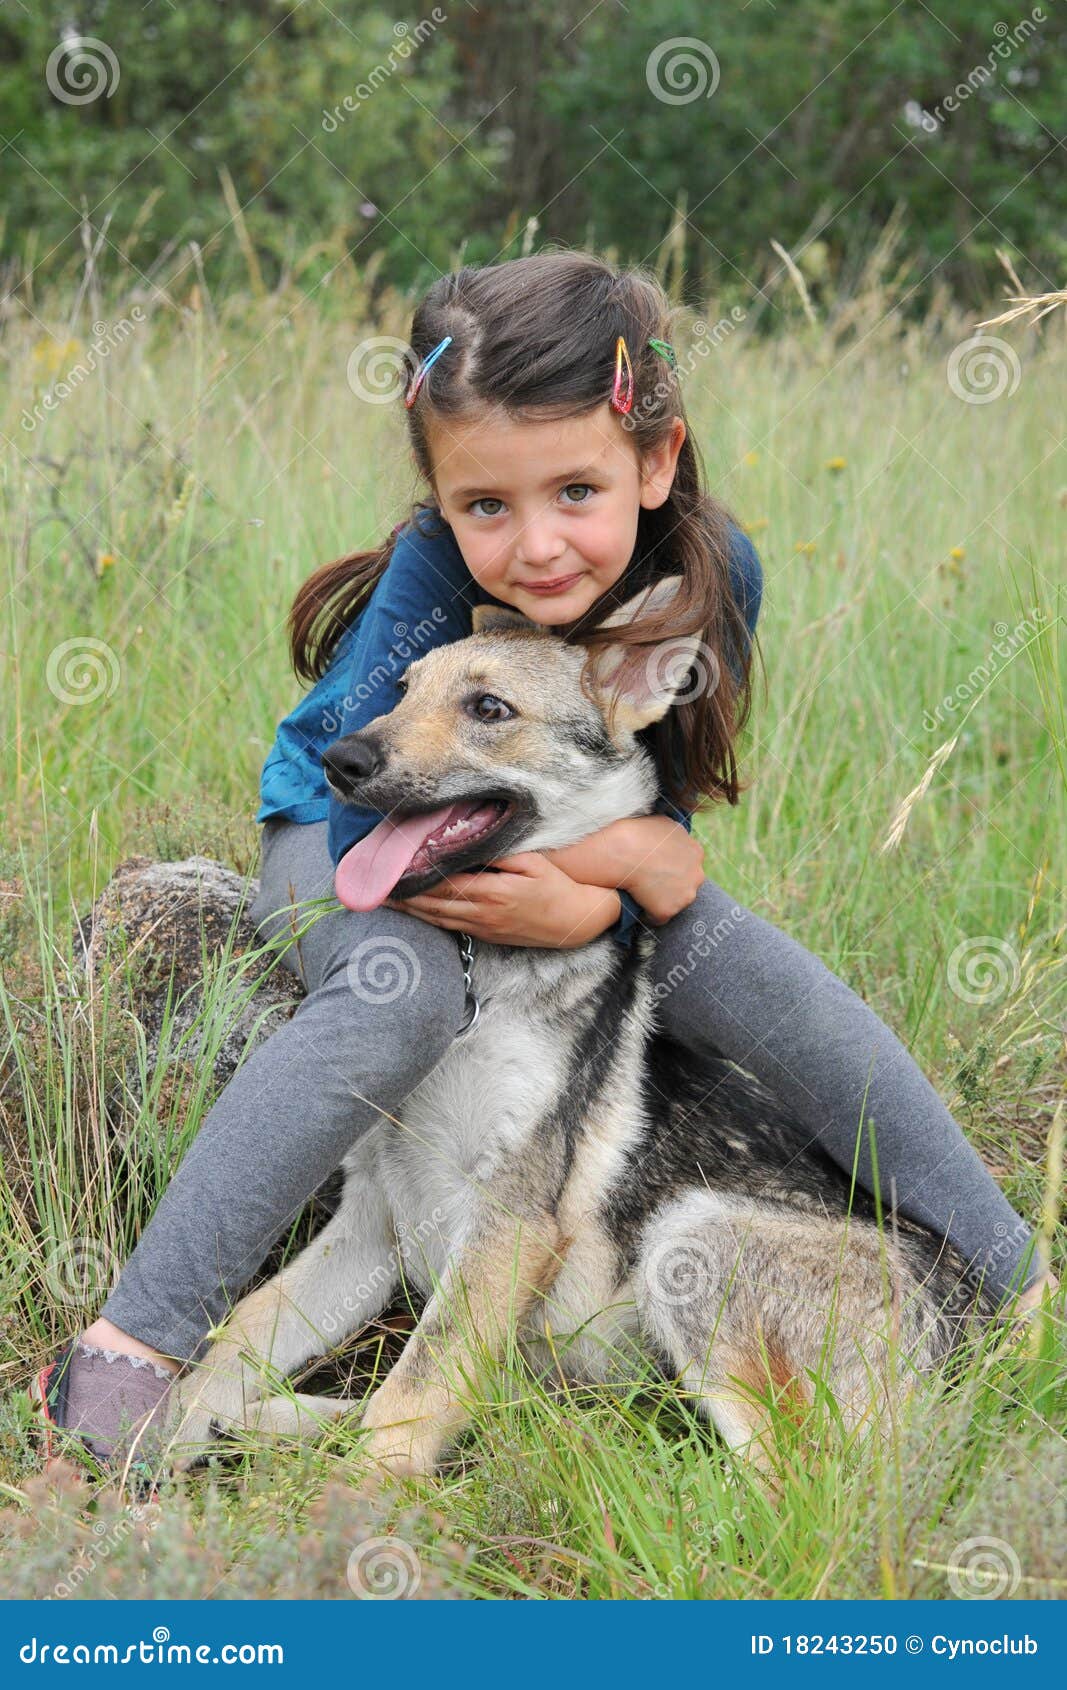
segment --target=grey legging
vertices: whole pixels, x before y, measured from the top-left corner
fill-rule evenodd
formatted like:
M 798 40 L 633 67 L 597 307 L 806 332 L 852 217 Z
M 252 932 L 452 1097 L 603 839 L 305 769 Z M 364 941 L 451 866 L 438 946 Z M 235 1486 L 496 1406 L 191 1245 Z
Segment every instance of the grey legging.
M 292 1019 L 273 1032 L 239 1069 L 210 1110 L 101 1312 L 118 1327 L 174 1358 L 192 1360 L 281 1233 L 381 1110 L 394 1113 L 445 1052 L 465 1017 L 465 998 L 456 936 L 405 913 L 384 909 L 362 915 L 338 907 L 317 921 L 285 954 L 285 962 L 309 990 Z M 868 1123 L 874 1123 L 880 1190 L 904 1213 L 946 1236 L 998 1292 L 1036 1277 L 1029 1229 L 1012 1210 L 934 1090 L 893 1033 L 847 986 L 801 945 L 706 881 L 695 902 L 659 930 L 654 968 L 659 1015 L 665 1030 L 692 1049 L 724 1053 L 780 1095 L 836 1161 L 873 1189 Z M 250 914 L 265 938 L 292 928 L 292 904 L 332 893 L 333 867 L 326 846 L 326 824 L 270 820 L 263 829 L 259 893 Z

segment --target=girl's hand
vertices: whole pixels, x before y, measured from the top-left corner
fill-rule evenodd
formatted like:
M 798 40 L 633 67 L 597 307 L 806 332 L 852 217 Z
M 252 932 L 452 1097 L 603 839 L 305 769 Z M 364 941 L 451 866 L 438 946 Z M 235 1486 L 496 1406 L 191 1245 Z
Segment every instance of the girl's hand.
M 430 923 L 495 943 L 553 948 L 575 948 L 600 935 L 620 918 L 621 902 L 616 890 L 576 881 L 540 853 L 527 852 L 499 859 L 492 871 L 454 874 L 430 891 L 404 899 L 386 899 L 387 906 L 409 912 Z
M 617 821 L 575 845 L 542 853 L 548 860 L 579 882 L 626 889 L 643 909 L 651 925 L 660 925 L 694 902 L 704 878 L 702 846 L 682 825 L 667 816 L 655 815 Z

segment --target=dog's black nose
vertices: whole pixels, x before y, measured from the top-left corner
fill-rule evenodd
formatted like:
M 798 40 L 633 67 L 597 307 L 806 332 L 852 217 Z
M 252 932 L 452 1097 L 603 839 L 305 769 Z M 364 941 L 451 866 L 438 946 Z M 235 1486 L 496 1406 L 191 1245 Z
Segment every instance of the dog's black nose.
M 360 733 L 348 735 L 337 741 L 323 754 L 323 765 L 332 784 L 344 792 L 377 773 L 385 761 L 381 744 L 375 737 Z

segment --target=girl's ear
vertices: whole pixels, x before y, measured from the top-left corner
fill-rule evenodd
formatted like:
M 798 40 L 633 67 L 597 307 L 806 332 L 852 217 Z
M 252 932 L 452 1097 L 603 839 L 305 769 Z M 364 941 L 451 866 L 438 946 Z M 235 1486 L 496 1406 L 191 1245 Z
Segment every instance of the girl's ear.
M 609 645 L 596 648 L 592 655 L 595 692 L 611 728 L 632 734 L 661 719 L 683 691 L 688 699 L 697 690 L 710 691 L 717 680 L 717 663 L 699 633 L 671 637 L 654 645 Z M 604 620 L 600 627 L 622 626 L 651 611 L 667 613 L 676 596 L 681 577 L 665 577 L 629 600 Z M 693 689 L 690 676 L 695 665 L 698 673 L 698 688 Z
M 543 633 L 545 629 L 515 610 L 494 605 L 480 604 L 472 607 L 472 629 L 475 634 L 519 629 L 523 631 Z

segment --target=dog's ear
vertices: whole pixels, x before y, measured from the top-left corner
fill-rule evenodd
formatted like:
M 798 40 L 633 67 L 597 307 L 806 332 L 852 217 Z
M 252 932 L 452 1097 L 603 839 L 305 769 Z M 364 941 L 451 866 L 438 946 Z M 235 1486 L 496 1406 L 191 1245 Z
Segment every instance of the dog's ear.
M 515 610 L 495 605 L 479 604 L 472 608 L 472 631 L 477 634 L 514 630 L 543 633 L 544 629 Z
M 673 703 L 713 689 L 719 678 L 718 662 L 698 633 L 674 636 L 653 645 L 610 645 L 597 648 L 593 660 L 596 689 L 610 726 L 632 734 L 662 718 Z M 631 598 L 602 622 L 601 627 L 623 626 L 649 611 L 667 612 L 676 598 L 681 577 L 665 577 Z

